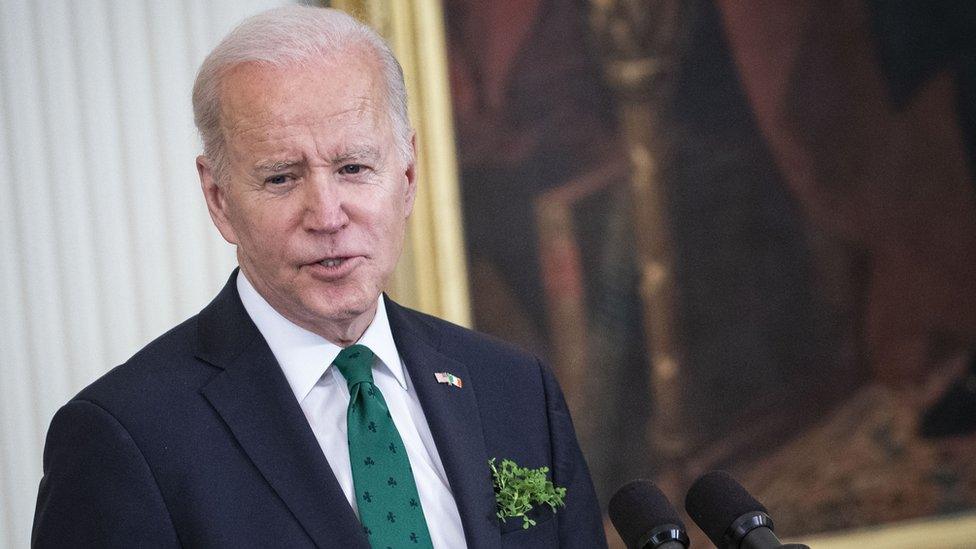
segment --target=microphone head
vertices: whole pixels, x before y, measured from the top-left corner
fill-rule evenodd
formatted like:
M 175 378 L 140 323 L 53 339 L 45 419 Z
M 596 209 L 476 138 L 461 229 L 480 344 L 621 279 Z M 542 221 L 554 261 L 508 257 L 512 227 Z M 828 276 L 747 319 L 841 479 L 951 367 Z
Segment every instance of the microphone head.
M 654 535 L 656 530 L 660 531 L 662 526 L 670 525 L 680 530 L 680 536 L 669 538 L 674 541 L 681 541 L 687 547 L 686 529 L 677 512 L 663 493 L 649 480 L 634 480 L 620 488 L 609 501 L 608 511 L 612 522 L 628 548 L 642 549 Z
M 751 513 L 762 513 L 768 515 L 766 508 L 749 494 L 746 490 L 727 473 L 720 471 L 714 471 L 702 475 L 691 487 L 686 495 L 685 508 L 689 515 L 717 547 L 726 547 L 729 542 L 728 535 L 733 524 L 744 515 Z

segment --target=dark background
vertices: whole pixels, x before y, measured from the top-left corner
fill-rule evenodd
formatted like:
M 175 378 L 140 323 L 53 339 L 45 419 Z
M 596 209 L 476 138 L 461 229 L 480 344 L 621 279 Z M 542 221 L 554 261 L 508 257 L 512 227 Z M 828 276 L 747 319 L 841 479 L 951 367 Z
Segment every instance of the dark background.
M 565 388 L 598 491 L 604 503 L 618 486 L 635 477 L 654 477 L 677 503 L 696 474 L 711 468 L 727 468 L 776 514 L 778 533 L 796 535 L 948 513 L 976 507 L 976 374 L 976 197 L 973 174 L 976 132 L 976 4 L 960 1 L 587 2 L 580 0 L 445 0 L 469 267 L 476 327 L 532 350 L 552 363 Z M 657 225 L 667 240 L 672 306 L 666 314 L 678 353 L 676 403 L 663 418 L 663 403 L 655 401 L 654 348 L 647 320 L 664 309 L 641 288 L 646 275 L 640 230 Z M 608 78 L 614 62 L 666 58 L 668 68 L 637 95 Z M 656 161 L 656 191 L 649 191 L 631 167 L 634 145 L 647 146 Z M 655 114 L 644 134 L 624 118 L 635 103 Z M 615 27 L 596 17 L 596 5 L 617 5 Z M 651 194 L 664 205 L 652 221 L 639 205 Z M 665 43 L 645 40 L 650 32 L 673 28 Z M 662 435 L 668 424 L 679 445 Z

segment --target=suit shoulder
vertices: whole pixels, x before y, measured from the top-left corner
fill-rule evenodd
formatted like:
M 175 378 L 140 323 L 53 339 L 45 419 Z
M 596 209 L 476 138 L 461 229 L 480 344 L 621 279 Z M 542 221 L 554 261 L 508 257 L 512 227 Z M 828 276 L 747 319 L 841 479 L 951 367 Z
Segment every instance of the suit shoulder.
M 490 335 L 466 328 L 434 316 L 400 306 L 394 305 L 395 309 L 391 311 L 402 320 L 396 324 L 418 332 L 427 341 L 435 342 L 439 352 L 469 365 L 479 370 L 501 373 L 507 370 L 510 374 L 539 376 L 542 363 L 536 356 L 512 344 Z
M 187 379 L 186 374 L 194 372 L 204 374 L 210 372 L 194 357 L 197 338 L 197 315 L 186 320 L 150 342 L 122 364 L 115 367 L 97 379 L 76 395 L 73 400 L 85 400 L 95 402 L 104 406 L 120 399 L 136 398 L 148 391 L 158 393 L 175 384 L 183 384 Z

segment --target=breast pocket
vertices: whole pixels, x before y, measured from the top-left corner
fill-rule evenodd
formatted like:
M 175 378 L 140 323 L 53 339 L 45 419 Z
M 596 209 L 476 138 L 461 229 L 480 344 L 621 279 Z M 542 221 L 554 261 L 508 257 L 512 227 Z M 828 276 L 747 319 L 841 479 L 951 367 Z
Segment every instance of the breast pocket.
M 502 531 L 501 539 L 503 548 L 553 548 L 558 547 L 558 538 L 557 523 L 554 512 L 547 506 L 544 505 L 531 511 L 528 516 L 536 521 L 535 525 L 526 529 L 522 527 L 523 522 L 521 518 L 510 518 L 505 522 L 500 524 Z

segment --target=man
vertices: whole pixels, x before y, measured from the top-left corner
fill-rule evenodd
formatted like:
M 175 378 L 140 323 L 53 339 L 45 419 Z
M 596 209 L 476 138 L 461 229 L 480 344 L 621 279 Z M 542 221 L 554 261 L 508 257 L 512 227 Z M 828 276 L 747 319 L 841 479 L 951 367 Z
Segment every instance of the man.
M 380 294 L 398 260 L 416 189 L 413 133 L 408 123 L 401 70 L 383 40 L 340 11 L 291 6 L 258 15 L 238 27 L 204 60 L 194 88 L 194 115 L 205 145 L 197 165 L 210 214 L 221 235 L 236 247 L 240 267 L 212 303 L 80 393 L 56 414 L 49 431 L 32 541 L 36 546 L 377 547 L 605 547 L 597 502 L 560 390 L 550 372 L 536 359 L 486 337 L 396 305 Z M 521 518 L 499 521 L 489 462 L 509 458 L 525 468 L 549 467 L 552 482 L 566 488 L 565 505 L 555 513 L 539 504 L 529 514 L 536 524 L 524 530 Z

